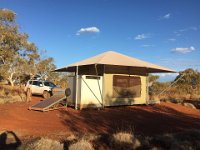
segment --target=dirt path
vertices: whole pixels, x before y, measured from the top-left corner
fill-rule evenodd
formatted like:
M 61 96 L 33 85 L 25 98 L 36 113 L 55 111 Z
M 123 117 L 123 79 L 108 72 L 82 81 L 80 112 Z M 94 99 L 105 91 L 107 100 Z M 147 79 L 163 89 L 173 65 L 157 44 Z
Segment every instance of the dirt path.
M 180 105 L 169 103 L 161 103 L 160 105 L 148 106 L 140 106 L 118 107 L 107 108 L 103 110 L 84 110 L 80 111 L 70 108 L 46 112 L 32 111 L 28 110 L 28 107 L 34 104 L 38 101 L 42 99 L 41 97 L 33 97 L 33 101 L 29 103 L 20 103 L 8 104 L 0 105 L 0 131 L 4 131 L 9 130 L 16 132 L 18 135 L 23 136 L 25 135 L 36 136 L 53 135 L 64 134 L 72 132 L 86 133 L 90 132 L 94 133 L 113 132 L 117 130 L 133 130 L 138 134 L 142 134 L 146 135 L 167 133 L 172 132 L 184 131 L 190 129 L 200 129 L 200 110 L 192 109 Z

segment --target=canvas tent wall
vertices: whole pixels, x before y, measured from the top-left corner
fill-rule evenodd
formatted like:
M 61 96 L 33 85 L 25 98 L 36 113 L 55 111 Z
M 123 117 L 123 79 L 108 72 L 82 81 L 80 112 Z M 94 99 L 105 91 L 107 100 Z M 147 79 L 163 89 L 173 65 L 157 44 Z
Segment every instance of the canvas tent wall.
M 76 76 L 70 76 L 68 79 L 69 87 L 74 90 L 72 90 L 72 94 L 68 99 L 68 105 L 76 106 L 75 105 L 76 95 L 77 97 L 77 108 L 96 107 L 102 107 L 102 102 L 103 104 L 102 97 L 102 93 L 103 89 L 102 88 L 103 82 L 103 77 L 101 76 L 82 75 L 79 75 L 78 78 L 78 86 L 77 88 L 73 88 L 76 86 Z M 77 93 L 76 91 L 77 89 Z
M 162 72 L 175 72 L 173 70 L 159 66 L 124 55 L 116 52 L 109 51 L 104 53 L 62 68 L 56 70 L 54 71 L 67 72 L 75 72 L 76 76 L 69 78 L 69 84 L 71 89 L 73 89 L 72 95 L 69 99 L 69 103 L 75 104 L 75 108 L 81 108 L 90 106 L 95 107 L 113 106 L 120 105 L 124 105 L 143 104 L 148 101 L 148 97 L 147 78 L 149 73 Z M 138 84 L 134 86 L 134 82 Z
M 141 104 L 145 104 L 147 101 L 147 94 L 146 81 L 147 77 L 145 76 L 132 75 L 124 74 L 105 74 L 104 77 L 104 105 L 107 106 L 111 106 L 128 105 Z
M 141 104 L 145 104 L 146 102 L 146 76 L 131 75 L 117 74 L 105 74 L 102 76 L 80 75 L 78 77 L 78 82 L 77 103 L 77 108 L 98 107 L 111 106 L 126 105 Z M 72 94 L 68 99 L 68 105 L 72 105 L 75 106 L 76 92 L 76 88 L 74 88 L 76 85 L 76 76 L 71 76 L 68 78 L 69 86 L 72 90 Z M 119 81 L 119 82 L 125 79 L 126 80 L 130 78 L 131 79 L 139 79 L 139 84 L 134 87 L 133 85 L 132 87 L 133 90 L 128 90 L 132 88 L 122 85 L 122 87 L 118 87 L 115 85 L 113 86 L 115 80 L 112 80 L 117 77 Z M 132 94 L 131 91 L 136 91 L 136 95 Z M 126 90 L 124 95 L 124 92 L 120 93 L 121 90 Z M 135 90 L 133 89 L 136 88 Z

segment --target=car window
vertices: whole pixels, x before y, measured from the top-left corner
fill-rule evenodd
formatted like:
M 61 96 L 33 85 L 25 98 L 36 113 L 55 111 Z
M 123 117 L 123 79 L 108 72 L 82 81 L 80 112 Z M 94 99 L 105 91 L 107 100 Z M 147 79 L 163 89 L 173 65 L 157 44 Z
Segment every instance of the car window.
M 46 86 L 49 86 L 49 82 L 44 82 L 45 87 Z
M 39 81 L 33 81 L 32 85 L 39 85 L 38 82 Z
M 55 83 L 49 82 L 49 84 L 51 87 L 55 87 L 57 85 L 53 84 Z
M 32 85 L 32 81 L 29 81 L 29 84 Z
M 38 86 L 42 85 L 42 82 L 40 80 L 38 83 Z
M 55 87 L 56 85 L 54 83 L 50 82 L 44 82 L 45 87 L 46 86 Z
M 49 86 L 49 82 L 44 82 L 45 87 L 46 86 Z

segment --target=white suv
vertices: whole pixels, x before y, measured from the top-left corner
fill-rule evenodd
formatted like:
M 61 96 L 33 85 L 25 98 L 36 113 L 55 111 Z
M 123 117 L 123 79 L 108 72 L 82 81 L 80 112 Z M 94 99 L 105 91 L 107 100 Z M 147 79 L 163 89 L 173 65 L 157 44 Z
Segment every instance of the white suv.
M 24 91 L 28 93 L 30 92 L 30 94 L 38 95 L 42 95 L 45 99 L 50 97 L 51 95 L 52 97 L 52 89 L 58 87 L 53 83 L 48 81 L 38 80 L 29 80 L 27 83 L 25 88 Z

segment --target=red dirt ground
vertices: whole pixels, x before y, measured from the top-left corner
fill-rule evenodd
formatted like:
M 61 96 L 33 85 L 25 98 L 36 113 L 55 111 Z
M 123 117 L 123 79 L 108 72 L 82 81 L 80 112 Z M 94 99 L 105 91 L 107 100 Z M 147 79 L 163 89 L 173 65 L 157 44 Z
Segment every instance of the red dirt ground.
M 60 135 L 73 132 L 77 132 L 82 134 L 89 133 L 111 133 L 117 130 L 133 130 L 137 134 L 148 135 L 168 133 L 174 132 L 185 131 L 189 129 L 200 129 L 200 110 L 193 109 L 182 106 L 177 104 L 167 103 L 163 103 L 155 105 L 150 106 L 140 106 L 118 107 L 114 107 L 106 108 L 102 110 L 83 110 L 81 111 L 70 108 L 57 110 L 46 112 L 32 111 L 28 110 L 28 107 L 36 103 L 43 98 L 40 97 L 33 97 L 32 102 L 28 103 L 17 103 L 0 105 L 0 132 L 8 130 L 16 132 L 20 136 L 37 136 Z

